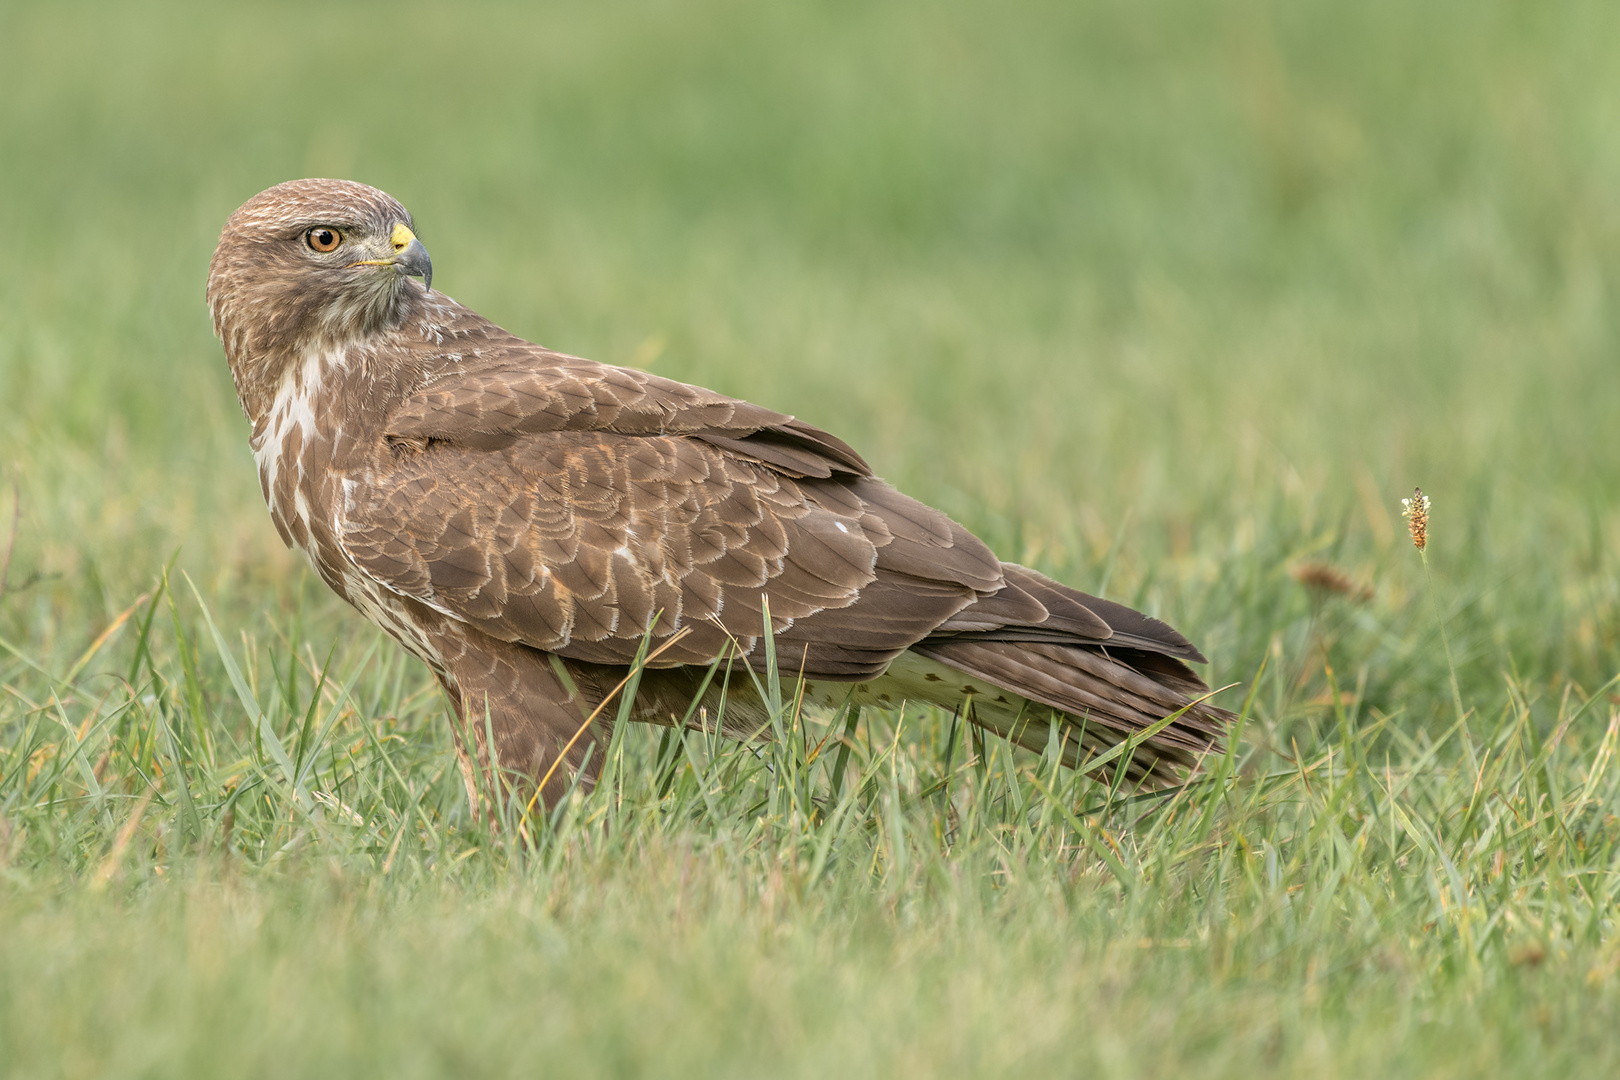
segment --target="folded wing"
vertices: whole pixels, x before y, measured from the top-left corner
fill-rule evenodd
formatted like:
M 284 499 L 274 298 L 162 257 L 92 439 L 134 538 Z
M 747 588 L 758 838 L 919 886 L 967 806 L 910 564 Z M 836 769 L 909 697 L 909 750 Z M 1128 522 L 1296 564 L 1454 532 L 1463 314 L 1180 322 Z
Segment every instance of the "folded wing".
M 432 379 L 390 417 L 387 457 L 347 484 L 339 535 L 352 561 L 378 581 L 501 638 L 594 663 L 628 663 L 649 627 L 656 638 L 691 631 L 660 663 L 705 663 L 734 647 L 756 661 L 766 595 L 781 662 L 822 678 L 867 678 L 964 607 L 1004 588 L 1001 565 L 982 543 L 950 519 L 871 477 L 865 463 L 841 441 L 791 417 L 639 372 L 545 354 L 545 364 L 497 363 Z

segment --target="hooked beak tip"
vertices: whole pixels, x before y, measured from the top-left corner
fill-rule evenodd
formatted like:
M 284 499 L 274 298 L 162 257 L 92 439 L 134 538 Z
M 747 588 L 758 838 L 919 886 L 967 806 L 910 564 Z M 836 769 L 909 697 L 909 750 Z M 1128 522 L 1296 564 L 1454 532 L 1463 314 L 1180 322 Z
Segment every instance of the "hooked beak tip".
M 351 263 L 350 267 L 368 266 L 375 267 L 387 266 L 404 275 L 422 277 L 426 291 L 431 292 L 433 270 L 431 259 L 426 249 L 405 225 L 401 224 L 395 227 L 393 242 L 395 253 L 393 257 L 361 260 Z
M 433 271 L 431 259 L 426 249 L 417 238 L 412 237 L 405 249 L 394 260 L 395 265 L 403 274 L 422 277 L 426 291 L 431 292 Z

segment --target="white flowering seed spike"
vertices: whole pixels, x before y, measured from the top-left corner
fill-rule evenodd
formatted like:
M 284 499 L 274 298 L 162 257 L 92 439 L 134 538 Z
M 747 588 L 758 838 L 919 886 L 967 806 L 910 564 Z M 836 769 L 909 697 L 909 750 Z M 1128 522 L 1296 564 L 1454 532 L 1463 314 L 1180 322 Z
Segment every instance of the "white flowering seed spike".
M 1409 532 L 1415 548 L 1421 552 L 1425 550 L 1427 541 L 1427 522 L 1431 501 L 1419 488 L 1415 488 L 1413 498 L 1402 499 L 1403 515 L 1408 520 Z

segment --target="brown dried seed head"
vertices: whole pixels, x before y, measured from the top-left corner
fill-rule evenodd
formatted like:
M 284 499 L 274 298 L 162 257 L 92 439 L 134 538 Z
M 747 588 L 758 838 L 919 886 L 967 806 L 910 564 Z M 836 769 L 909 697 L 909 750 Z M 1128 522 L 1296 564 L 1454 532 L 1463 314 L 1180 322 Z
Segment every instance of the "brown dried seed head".
M 1296 581 L 1310 589 L 1337 594 L 1359 601 L 1370 600 L 1374 591 L 1369 587 L 1360 585 L 1339 569 L 1329 564 L 1320 562 L 1303 562 L 1290 567 L 1289 573 Z
M 1414 488 L 1414 496 L 1409 499 L 1403 499 L 1403 516 L 1408 519 L 1409 531 L 1415 548 L 1421 552 L 1426 548 L 1427 538 L 1427 522 L 1430 505 L 1430 499 L 1422 493 L 1421 488 Z

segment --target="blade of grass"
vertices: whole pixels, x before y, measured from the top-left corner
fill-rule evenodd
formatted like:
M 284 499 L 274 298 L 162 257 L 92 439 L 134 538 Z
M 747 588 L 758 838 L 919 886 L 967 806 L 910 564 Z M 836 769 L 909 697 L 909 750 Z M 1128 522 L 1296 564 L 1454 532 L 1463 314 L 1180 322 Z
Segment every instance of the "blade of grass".
M 216 650 L 239 701 L 251 722 L 259 733 L 272 759 L 280 769 L 296 805 L 308 816 L 314 806 L 308 794 L 299 784 L 298 771 L 283 745 L 264 715 L 256 699 L 249 688 L 233 655 L 214 622 L 208 608 L 194 582 L 186 574 L 186 580 L 197 602 L 206 626 L 214 642 Z

